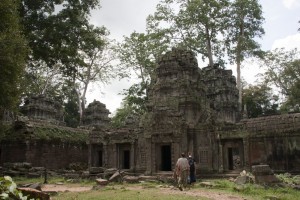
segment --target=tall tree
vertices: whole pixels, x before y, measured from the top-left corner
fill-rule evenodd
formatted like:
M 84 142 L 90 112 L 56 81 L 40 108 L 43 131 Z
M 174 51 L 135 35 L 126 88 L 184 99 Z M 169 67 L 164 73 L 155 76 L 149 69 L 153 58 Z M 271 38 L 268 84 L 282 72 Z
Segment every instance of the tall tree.
M 241 73 L 241 65 L 244 59 L 247 57 L 255 55 L 259 55 L 260 51 L 260 46 L 255 40 L 255 38 L 260 37 L 264 34 L 264 30 L 262 26 L 264 19 L 262 15 L 262 8 L 258 1 L 259 0 L 236 0 L 231 3 L 229 11 L 230 12 L 228 24 L 226 34 L 226 38 L 227 50 L 230 60 L 236 64 L 237 74 L 237 87 L 239 91 L 239 109 L 241 112 L 242 98 Z
M 123 107 L 117 111 L 116 117 L 121 117 L 119 116 L 127 117 L 123 114 L 131 115 L 129 114 L 140 115 L 145 109 L 145 102 L 147 98 L 146 90 L 147 90 L 153 78 L 154 72 L 156 65 L 156 61 L 160 55 L 168 49 L 169 44 L 169 40 L 165 38 L 163 32 L 149 33 L 140 33 L 134 32 L 128 37 L 124 37 L 124 40 L 119 46 L 118 52 L 121 65 L 131 73 L 134 72 L 136 75 L 140 82 L 133 84 L 130 88 L 125 90 L 123 94 L 126 96 L 123 100 Z
M 252 118 L 258 117 L 259 116 L 277 114 L 279 113 L 278 108 L 279 107 L 278 100 L 279 100 L 278 96 L 274 95 L 272 89 L 268 85 L 263 83 L 263 84 L 254 85 L 250 85 L 246 88 L 243 91 L 243 105 L 246 105 L 247 117 Z
M 115 48 L 116 48 L 112 42 L 108 40 L 107 35 L 110 33 L 104 28 L 95 28 L 92 26 L 90 26 L 83 36 L 84 39 L 80 48 L 79 56 L 82 61 L 77 65 L 76 74 L 73 79 L 74 81 L 74 90 L 77 92 L 78 101 L 77 99 L 80 116 L 80 123 L 81 123 L 85 107 L 86 101 L 86 96 L 88 88 L 91 83 L 99 82 L 106 83 L 112 78 L 123 75 L 122 70 L 115 68 L 119 66 L 115 64 L 117 58 L 116 57 Z
M 61 84 L 64 82 L 63 77 L 60 71 L 60 66 L 57 64 L 53 66 L 50 68 L 42 61 L 35 61 L 37 62 L 30 62 L 29 66 L 28 64 L 25 70 L 25 74 L 23 77 L 23 82 L 26 86 L 26 87 L 23 92 L 23 96 L 26 97 L 33 95 L 44 95 L 46 94 L 52 97 L 59 95 L 61 87 Z
M 148 29 L 154 32 L 162 30 L 169 35 L 165 37 L 171 38 L 173 43 L 182 46 L 189 48 L 200 54 L 205 58 L 208 58 L 210 67 L 214 65 L 214 57 L 219 59 L 222 57 L 223 53 L 221 37 L 218 36 L 223 33 L 228 17 L 228 10 L 229 0 L 188 0 L 190 1 L 182 0 L 162 0 L 157 6 L 157 10 L 153 15 L 148 17 Z
M 264 59 L 261 65 L 267 68 L 263 75 L 265 82 L 273 84 L 278 88 L 280 93 L 283 98 L 283 104 L 282 109 L 287 111 L 294 110 L 299 110 L 300 104 L 300 52 L 296 49 L 288 51 L 282 48 L 280 49 L 276 49 L 272 51 L 268 51 L 264 57 Z
M 40 1 L 22 0 L 20 5 L 21 5 L 20 13 L 23 25 L 25 29 L 24 33 L 29 42 L 29 46 L 31 50 L 30 61 L 36 62 L 37 61 L 42 61 L 50 68 L 59 63 L 63 72 L 68 75 L 76 73 L 76 65 L 82 61 L 79 55 L 79 48 L 85 38 L 83 36 L 89 26 L 89 18 L 91 9 L 97 8 L 99 5 L 99 0 L 91 0 L 87 1 L 75 0 L 68 0 L 64 1 L 60 0 L 50 0 Z
M 2 116 L 2 111 L 5 109 L 12 109 L 16 107 L 19 102 L 19 98 L 21 87 L 20 81 L 24 71 L 27 53 L 27 44 L 25 39 L 23 36 L 20 24 L 20 20 L 18 16 L 18 1 L 10 0 L 3 0 L 0 4 L 1 21 L 0 26 L 0 91 L 0 119 Z

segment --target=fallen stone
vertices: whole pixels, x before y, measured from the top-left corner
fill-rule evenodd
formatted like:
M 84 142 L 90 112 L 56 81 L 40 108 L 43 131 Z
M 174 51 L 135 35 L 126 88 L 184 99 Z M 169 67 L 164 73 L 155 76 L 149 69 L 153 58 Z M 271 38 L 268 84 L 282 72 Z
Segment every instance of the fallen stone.
M 135 176 L 124 176 L 123 178 L 123 182 L 124 181 L 128 183 L 139 183 L 139 178 Z
M 200 186 L 210 188 L 215 186 L 216 185 L 210 182 L 200 182 L 200 184 L 199 182 Z
M 108 180 L 99 178 L 95 180 L 97 184 L 102 185 L 103 185 L 103 186 L 108 184 L 110 182 Z
M 246 176 L 239 176 L 239 178 L 238 176 L 234 182 L 235 182 L 235 183 L 240 185 L 248 183 L 251 183 L 252 181 L 252 179 L 250 177 Z
M 31 188 L 18 188 L 19 192 L 20 190 L 24 196 L 28 196 L 28 199 L 35 199 L 46 200 L 50 200 L 50 195 L 44 192 Z
M 89 172 L 90 174 L 94 174 L 103 173 L 104 171 L 105 170 L 101 167 L 90 167 Z
M 42 183 L 33 183 L 35 184 L 31 184 L 27 187 L 30 188 L 35 189 L 41 191 L 42 191 L 41 186 L 42 188 Z
M 110 182 L 121 182 L 122 179 L 121 174 L 119 171 L 116 171 L 109 179 Z

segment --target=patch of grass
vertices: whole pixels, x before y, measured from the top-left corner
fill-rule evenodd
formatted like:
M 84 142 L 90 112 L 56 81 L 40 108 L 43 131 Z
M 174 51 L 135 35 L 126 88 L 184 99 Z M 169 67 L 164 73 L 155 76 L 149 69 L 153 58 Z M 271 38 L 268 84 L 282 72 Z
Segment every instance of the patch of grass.
M 126 199 L 135 200 L 151 200 L 155 199 L 164 200 L 179 200 L 177 199 L 186 200 L 204 200 L 207 198 L 201 198 L 183 194 L 165 194 L 160 192 L 160 190 L 156 189 L 149 189 L 143 190 L 145 189 L 137 190 L 131 190 L 124 188 L 117 188 L 119 189 L 113 188 L 115 189 L 105 189 L 97 191 L 82 192 L 78 193 L 72 192 L 61 193 L 56 196 L 52 197 L 53 200 L 76 200 L 74 199 L 83 200 L 122 200 Z
M 273 187 L 267 187 L 259 185 L 254 184 L 250 184 L 238 185 L 228 180 L 223 180 L 217 179 L 219 180 L 209 180 L 209 182 L 213 183 L 214 187 L 212 189 L 213 190 L 223 191 L 224 192 L 249 198 L 255 200 L 267 199 L 271 199 L 274 197 L 281 200 L 298 200 L 300 195 L 300 191 L 291 188 Z M 202 186 L 196 185 L 197 188 L 200 188 Z M 206 190 L 210 190 L 210 189 L 204 188 Z

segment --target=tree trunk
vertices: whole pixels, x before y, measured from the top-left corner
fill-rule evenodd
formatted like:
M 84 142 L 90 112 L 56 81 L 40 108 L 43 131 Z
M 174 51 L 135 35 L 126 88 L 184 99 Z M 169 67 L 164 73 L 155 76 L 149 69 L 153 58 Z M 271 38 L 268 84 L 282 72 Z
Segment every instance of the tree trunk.
M 207 54 L 209 61 L 209 66 L 213 67 L 214 64 L 213 61 L 212 49 L 211 44 L 210 36 L 208 28 L 206 26 L 205 31 L 206 29 L 206 34 L 207 38 L 206 36 L 207 44 L 207 53 L 208 55 Z
M 78 105 L 79 117 L 79 125 L 82 125 L 82 118 L 83 114 L 82 105 L 81 98 L 79 90 L 78 91 L 76 87 L 74 87 L 74 89 L 76 92 L 78 101 Z
M 238 97 L 238 110 L 241 114 L 242 108 L 242 93 L 241 78 L 241 62 L 239 56 L 237 56 L 237 82 L 238 94 L 239 92 Z

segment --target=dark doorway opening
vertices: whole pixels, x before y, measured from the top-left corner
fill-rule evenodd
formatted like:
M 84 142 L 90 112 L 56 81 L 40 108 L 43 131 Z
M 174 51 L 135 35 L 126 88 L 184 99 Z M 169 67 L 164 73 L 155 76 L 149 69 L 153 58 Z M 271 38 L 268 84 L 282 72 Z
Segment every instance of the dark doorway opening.
M 172 171 L 171 160 L 171 146 L 169 145 L 164 145 L 162 146 L 161 147 L 161 171 Z
M 103 166 L 103 153 L 100 149 L 100 151 L 98 151 L 98 166 L 101 167 Z
M 124 156 L 123 159 L 123 169 L 130 169 L 130 151 L 128 150 L 124 150 L 123 155 Z
M 240 163 L 241 161 L 239 153 L 239 148 L 228 148 L 228 169 L 230 170 L 234 170 L 240 168 Z
M 232 153 L 232 148 L 228 148 L 228 168 L 229 170 L 233 170 L 233 155 L 232 157 L 233 153 L 232 155 L 233 151 Z

